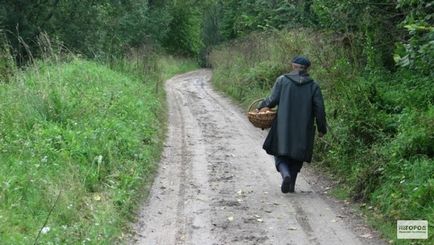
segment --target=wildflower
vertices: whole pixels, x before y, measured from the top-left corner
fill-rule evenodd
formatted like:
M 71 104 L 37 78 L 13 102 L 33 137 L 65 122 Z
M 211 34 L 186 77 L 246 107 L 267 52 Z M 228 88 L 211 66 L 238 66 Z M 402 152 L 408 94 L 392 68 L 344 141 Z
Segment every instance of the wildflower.
M 46 163 L 48 160 L 48 156 L 44 156 L 41 160 L 41 162 Z
M 50 227 L 43 227 L 41 231 L 42 234 L 45 234 L 49 232 L 50 231 Z

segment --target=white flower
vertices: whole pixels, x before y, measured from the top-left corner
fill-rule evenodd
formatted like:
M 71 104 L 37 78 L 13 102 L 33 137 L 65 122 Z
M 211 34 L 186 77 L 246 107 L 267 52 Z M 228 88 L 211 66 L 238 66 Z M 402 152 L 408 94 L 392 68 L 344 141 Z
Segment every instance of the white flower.
M 48 156 L 44 156 L 41 160 L 41 162 L 46 163 L 48 160 Z
M 100 155 L 96 157 L 97 163 L 100 164 L 102 163 L 103 157 L 104 156 Z
M 44 234 L 48 233 L 50 231 L 50 227 L 43 227 L 41 233 Z

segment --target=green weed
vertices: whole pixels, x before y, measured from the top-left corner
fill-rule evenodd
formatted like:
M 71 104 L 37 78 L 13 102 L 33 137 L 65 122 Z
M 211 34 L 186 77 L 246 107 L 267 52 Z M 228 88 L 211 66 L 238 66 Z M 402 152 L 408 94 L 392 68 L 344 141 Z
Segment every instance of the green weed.
M 148 73 L 134 73 L 132 69 L 137 69 L 133 62 L 113 65 L 112 69 L 97 63 L 74 58 L 70 62 L 62 63 L 40 62 L 15 75 L 9 83 L 0 83 L 0 193 L 0 239 L 3 244 L 33 244 L 39 231 L 42 231 L 38 241 L 41 244 L 111 244 L 122 238 L 125 226 L 138 202 L 145 193 L 144 186 L 151 181 L 162 146 L 162 141 L 165 130 L 165 114 L 164 93 L 155 93 L 155 87 L 166 68 L 166 63 L 158 70 L 148 69 Z M 176 60 L 169 65 L 168 74 L 191 68 L 176 68 Z M 54 208 L 49 217 L 49 211 Z

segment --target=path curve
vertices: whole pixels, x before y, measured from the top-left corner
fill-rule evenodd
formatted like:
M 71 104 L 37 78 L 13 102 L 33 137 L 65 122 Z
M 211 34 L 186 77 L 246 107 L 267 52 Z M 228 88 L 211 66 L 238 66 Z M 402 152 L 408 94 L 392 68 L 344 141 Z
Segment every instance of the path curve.
M 281 194 L 280 189 L 281 178 L 275 170 L 273 159 L 260 148 L 267 133 L 253 127 L 247 120 L 243 112 L 226 98 L 213 90 L 209 82 L 212 75 L 210 70 L 204 69 L 176 76 L 166 82 L 169 116 L 168 134 L 158 174 L 152 187 L 149 198 L 141 210 L 136 225 L 134 243 L 147 245 L 194 244 L 200 245 L 213 244 L 313 244 L 329 245 L 385 244 L 381 241 L 364 235 L 367 229 L 354 231 L 354 222 L 350 222 L 340 214 L 332 201 L 328 200 L 313 187 L 314 178 L 303 168 L 297 183 L 295 194 Z

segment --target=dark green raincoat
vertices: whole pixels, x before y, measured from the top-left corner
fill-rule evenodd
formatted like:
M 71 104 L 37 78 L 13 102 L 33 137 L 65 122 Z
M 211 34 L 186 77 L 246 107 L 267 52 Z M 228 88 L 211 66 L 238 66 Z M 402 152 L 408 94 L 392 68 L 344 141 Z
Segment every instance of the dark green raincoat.
M 325 134 L 327 130 L 324 104 L 322 94 L 319 85 L 311 79 L 308 74 L 303 74 L 296 72 L 291 73 L 280 76 L 275 83 L 270 96 L 263 101 L 258 107 L 258 109 L 265 107 L 274 107 L 278 105 L 277 117 L 276 117 L 265 141 L 263 147 L 268 154 L 276 156 L 286 156 L 292 159 L 300 161 L 310 162 L 312 158 L 314 138 L 315 132 L 314 119 L 316 119 L 316 124 L 319 132 Z

